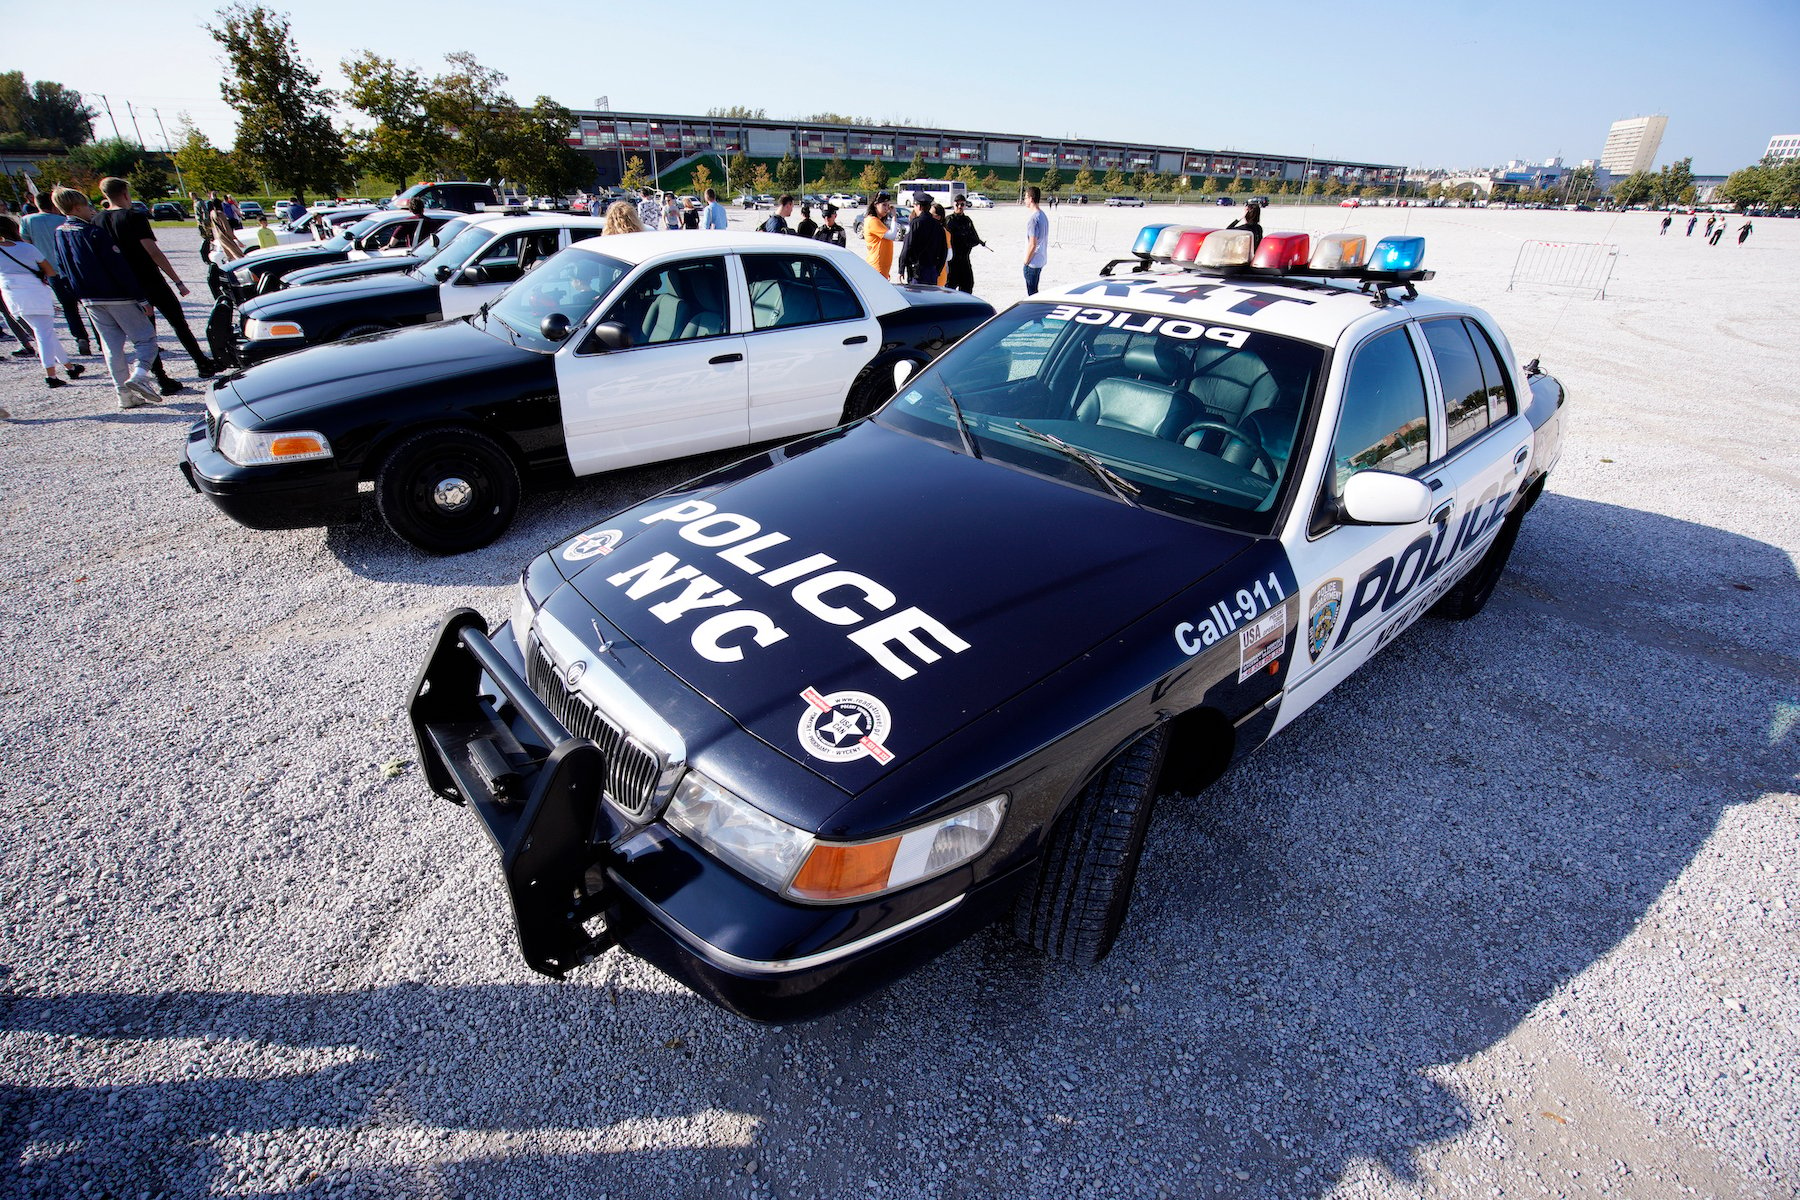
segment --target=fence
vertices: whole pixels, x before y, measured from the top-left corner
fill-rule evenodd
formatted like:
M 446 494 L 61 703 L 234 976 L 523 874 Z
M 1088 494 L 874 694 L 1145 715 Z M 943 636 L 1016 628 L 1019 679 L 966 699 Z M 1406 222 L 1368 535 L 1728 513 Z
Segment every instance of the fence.
M 1051 234 L 1051 245 L 1060 248 L 1097 250 L 1097 219 L 1092 217 L 1066 217 L 1059 215 L 1052 219 Z
M 1527 241 L 1520 247 L 1508 284 L 1509 291 L 1519 284 L 1591 292 L 1594 299 L 1603 299 L 1618 255 L 1616 244 Z

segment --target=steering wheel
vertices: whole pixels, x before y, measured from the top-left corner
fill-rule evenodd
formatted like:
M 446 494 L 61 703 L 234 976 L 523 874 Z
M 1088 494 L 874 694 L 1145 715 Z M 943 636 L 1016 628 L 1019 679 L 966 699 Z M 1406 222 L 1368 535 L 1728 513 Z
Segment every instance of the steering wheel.
M 1215 431 L 1224 434 L 1228 439 L 1240 442 L 1250 449 L 1256 457 L 1252 465 L 1260 464 L 1266 467 L 1271 480 L 1277 478 L 1280 473 L 1278 466 L 1261 444 L 1236 428 L 1217 421 L 1203 420 L 1188 425 L 1176 440 L 1184 445 L 1190 435 L 1199 431 Z

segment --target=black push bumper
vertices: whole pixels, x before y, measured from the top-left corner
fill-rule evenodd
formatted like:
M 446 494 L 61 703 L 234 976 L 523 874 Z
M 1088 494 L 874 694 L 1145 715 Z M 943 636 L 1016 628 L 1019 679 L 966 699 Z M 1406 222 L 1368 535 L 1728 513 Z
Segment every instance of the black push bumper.
M 481 615 L 462 608 L 447 615 L 415 683 L 409 709 L 423 774 L 434 793 L 472 809 L 498 849 L 521 950 L 532 968 L 557 978 L 615 944 L 647 960 L 720 1006 L 755 1021 L 787 1022 L 822 1015 L 893 981 L 994 918 L 1024 879 L 1018 871 L 977 886 L 945 876 L 910 896 L 890 895 L 861 906 L 805 906 L 783 900 L 740 877 L 659 823 L 634 825 L 601 799 L 606 762 L 595 742 L 574 736 L 526 684 L 518 654 L 504 626 L 491 640 Z

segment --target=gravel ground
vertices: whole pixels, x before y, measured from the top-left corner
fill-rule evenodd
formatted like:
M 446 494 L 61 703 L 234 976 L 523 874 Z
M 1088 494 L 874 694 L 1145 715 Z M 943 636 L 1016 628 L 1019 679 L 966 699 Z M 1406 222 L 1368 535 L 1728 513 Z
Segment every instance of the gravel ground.
M 616 951 L 560 985 L 531 974 L 516 954 L 491 848 L 468 814 L 430 797 L 414 767 L 402 696 L 440 613 L 462 603 L 500 617 L 520 565 L 553 539 L 723 458 L 632 471 L 531 501 L 500 544 L 448 562 L 419 556 L 375 527 L 269 534 L 241 530 L 188 491 L 173 467 L 199 397 L 120 414 L 103 382 L 43 392 L 33 365 L 0 366 L 0 697 L 0 1194 L 29 1196 L 1194 1197 L 1791 1196 L 1800 1182 L 1800 661 L 1793 632 L 1800 599 L 1800 427 L 1793 400 L 1800 222 L 1762 221 L 1746 246 L 1657 235 L 1654 214 L 1276 210 L 1267 226 L 1427 233 L 1438 291 L 1489 307 L 1525 358 L 1538 354 L 1572 393 L 1569 447 L 1487 613 L 1466 625 L 1425 622 L 1204 796 L 1163 798 L 1126 933 L 1101 967 L 1061 968 L 992 928 L 880 996 L 810 1026 L 751 1027 Z M 1607 301 L 1504 287 L 1525 238 L 1615 241 L 1623 251 Z M 1063 210 L 1047 284 L 1077 279 L 1126 246 L 1143 213 Z M 1001 305 L 1018 296 L 1019 211 L 977 215 L 999 253 L 976 260 L 981 293 Z M 189 279 L 200 272 L 185 235 L 165 238 Z

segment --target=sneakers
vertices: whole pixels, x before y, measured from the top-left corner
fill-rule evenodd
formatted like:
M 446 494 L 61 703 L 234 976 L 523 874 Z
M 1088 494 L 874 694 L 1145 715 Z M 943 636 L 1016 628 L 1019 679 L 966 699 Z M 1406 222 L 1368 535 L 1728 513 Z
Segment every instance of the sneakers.
M 133 377 L 118 387 L 120 409 L 127 410 L 157 404 L 161 399 L 150 379 Z
M 198 377 L 203 379 L 210 378 L 216 375 L 223 369 L 218 361 L 204 357 L 200 357 L 195 360 L 196 373 Z
M 156 381 L 161 396 L 180 394 L 186 390 L 185 385 L 172 377 L 164 376 Z
M 48 388 L 58 388 L 68 386 L 68 381 L 54 376 L 48 376 L 45 381 Z
M 65 370 L 69 379 L 76 379 L 81 377 L 87 369 L 84 365 L 76 363 L 65 363 Z
M 37 357 L 37 351 L 29 347 L 23 347 L 12 352 L 10 357 L 19 358 Z

